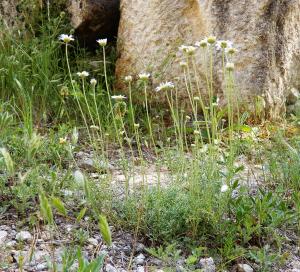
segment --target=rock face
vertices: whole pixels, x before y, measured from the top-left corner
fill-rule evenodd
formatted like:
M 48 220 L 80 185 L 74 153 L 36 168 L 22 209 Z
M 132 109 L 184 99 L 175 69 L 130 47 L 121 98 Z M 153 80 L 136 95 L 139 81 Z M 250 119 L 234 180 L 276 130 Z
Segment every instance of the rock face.
M 3 21 L 5 26 L 6 25 L 9 27 L 13 26 L 17 17 L 17 11 L 16 7 L 17 5 L 17 1 L 11 0 L 4 0 L 0 1 L 0 21 Z
M 96 46 L 96 39 L 103 38 L 108 38 L 111 40 L 115 39 L 117 35 L 118 26 L 119 22 L 119 4 L 120 0 L 70 0 L 68 10 L 71 15 L 71 23 L 75 29 L 75 33 L 79 40 L 82 44 L 92 48 Z
M 116 74 L 119 82 L 118 86 L 122 88 L 122 80 L 127 74 L 135 75 L 142 71 L 151 72 L 154 86 L 165 79 L 175 81 L 178 76 L 182 77 L 182 71 L 179 67 L 178 48 L 181 44 L 192 44 L 208 35 L 215 35 L 219 39 L 232 41 L 239 52 L 234 60 L 235 64 L 236 83 L 243 101 L 253 101 L 256 96 L 264 96 L 269 109 L 270 117 L 277 118 L 285 107 L 285 98 L 291 88 L 300 89 L 300 0 L 294 0 L 194 0 L 154 0 L 150 1 L 138 0 L 121 0 L 121 16 L 119 29 L 118 44 L 119 57 L 116 68 Z M 216 65 L 215 81 L 217 86 L 214 91 L 222 93 L 222 80 L 220 74 L 220 60 Z M 196 62 L 201 71 L 200 61 Z M 197 60 L 202 57 L 197 56 Z
M 182 70 L 179 66 L 177 56 L 178 47 L 184 43 L 186 44 L 193 43 L 208 33 L 205 18 L 201 11 L 199 3 L 194 0 L 153 0 L 149 1 L 139 0 L 135 1 L 127 0 L 121 0 L 121 16 L 119 28 L 118 45 L 119 58 L 116 65 L 116 73 L 118 80 L 118 88 L 124 88 L 122 81 L 126 75 L 136 75 L 142 72 L 149 72 L 152 76 L 152 82 L 154 86 L 164 80 L 172 80 L 180 75 Z M 185 97 L 185 94 L 180 95 Z

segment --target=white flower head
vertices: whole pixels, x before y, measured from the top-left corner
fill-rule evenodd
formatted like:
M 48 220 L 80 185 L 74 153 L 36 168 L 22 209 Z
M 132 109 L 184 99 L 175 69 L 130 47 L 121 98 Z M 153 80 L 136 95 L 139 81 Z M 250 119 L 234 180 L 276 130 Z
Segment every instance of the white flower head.
M 132 76 L 128 75 L 130 76 L 125 76 L 124 80 L 126 80 L 124 81 L 130 83 L 128 82 L 132 82 L 133 79 Z
M 198 130 L 194 130 L 194 135 L 200 135 L 202 133 Z
M 228 185 L 224 184 L 223 184 L 221 188 L 221 192 L 224 193 L 229 190 L 229 189 Z
M 156 88 L 156 92 L 165 91 L 172 89 L 176 88 L 175 87 L 175 85 L 171 82 L 164 82 L 166 83 L 162 83 Z
M 226 67 L 225 67 L 227 71 L 233 71 L 235 67 L 234 63 L 230 62 L 229 61 L 226 65 Z
M 226 48 L 225 51 L 226 54 L 233 55 L 237 53 L 239 51 L 237 49 L 231 46 L 231 47 Z
M 83 71 L 81 72 L 77 72 L 77 74 L 80 78 L 84 78 L 89 76 L 89 73 L 87 71 Z
M 71 42 L 72 41 L 74 41 L 73 35 L 62 34 L 59 36 L 59 40 L 67 44 Z
M 97 80 L 94 78 L 93 77 L 90 81 L 90 83 L 93 87 L 94 86 L 97 84 Z
M 200 97 L 196 96 L 192 99 L 194 99 L 194 101 L 200 101 Z
M 139 75 L 139 79 L 145 81 L 146 81 L 150 78 L 150 74 L 148 73 L 140 73 Z
M 100 46 L 105 47 L 107 44 L 107 39 L 98 39 L 97 42 Z
M 134 128 L 139 128 L 140 126 L 140 124 L 136 123 L 134 124 Z
M 215 36 L 211 36 L 207 37 L 207 42 L 210 44 L 214 44 L 216 41 L 217 40 Z
M 121 101 L 126 99 L 126 96 L 122 95 L 115 95 L 111 96 L 112 99 L 117 101 Z
M 181 61 L 179 65 L 184 68 L 186 68 L 188 66 L 187 62 Z
M 231 41 L 221 40 L 219 41 L 217 41 L 216 46 L 217 50 L 223 50 L 227 48 L 232 48 L 233 44 Z
M 207 38 L 204 39 L 195 43 L 195 46 L 198 47 L 204 48 L 208 47 L 209 44 L 208 43 Z
M 195 53 L 196 49 L 197 48 L 193 46 L 189 46 L 183 45 L 179 47 L 179 50 L 188 55 L 193 55 Z
M 77 184 L 82 185 L 84 184 L 85 178 L 83 174 L 80 170 L 76 170 L 73 174 L 74 179 Z

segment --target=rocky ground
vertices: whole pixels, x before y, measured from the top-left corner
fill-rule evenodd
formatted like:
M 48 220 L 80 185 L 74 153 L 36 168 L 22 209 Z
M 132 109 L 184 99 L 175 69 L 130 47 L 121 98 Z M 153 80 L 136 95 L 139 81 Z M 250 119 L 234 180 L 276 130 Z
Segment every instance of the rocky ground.
M 0 271 L 5 271 L 9 272 L 18 271 L 49 271 L 53 260 L 58 264 L 62 264 L 64 255 L 71 247 L 73 248 L 77 245 L 81 245 L 86 258 L 90 260 L 102 254 L 106 254 L 104 271 L 111 272 L 134 271 L 138 272 L 157 271 L 190 271 L 183 267 L 186 261 L 184 257 L 174 262 L 174 266 L 166 268 L 166 263 L 149 255 L 145 249 L 147 248 L 147 241 L 140 237 L 136 242 L 132 233 L 117 229 L 111 226 L 113 241 L 113 245 L 109 247 L 103 242 L 97 226 L 86 216 L 80 224 L 62 217 L 57 218 L 55 233 L 45 227 L 40 225 L 36 222 L 32 224 L 34 227 L 30 228 L 22 223 L 13 211 L 9 211 L 0 216 Z M 300 272 L 300 251 L 297 242 L 297 234 L 285 232 L 280 235 L 286 237 L 283 250 L 288 257 L 288 262 L 281 268 L 274 267 L 273 271 L 284 272 Z M 261 166 L 252 164 L 246 161 L 245 157 L 241 157 L 238 163 L 247 167 L 239 174 L 244 183 L 249 185 L 255 191 L 258 186 L 263 180 L 263 172 Z M 145 176 L 150 185 L 156 184 L 158 176 L 154 167 L 147 167 L 147 171 L 141 174 L 141 169 L 137 168 L 136 173 L 131 179 L 130 186 L 135 187 L 143 181 Z M 100 174 L 95 172 L 95 163 L 91 158 L 90 153 L 79 152 L 76 157 L 79 166 L 82 170 L 86 170 L 92 178 L 97 178 Z M 210 257 L 200 259 L 197 266 L 201 271 L 210 272 L 217 271 L 216 266 L 217 261 Z M 121 171 L 111 163 L 105 166 L 111 172 L 112 178 L 116 185 L 125 184 L 125 178 Z M 257 265 L 253 263 L 246 263 L 240 262 L 229 270 L 243 272 L 260 271 Z M 162 169 L 160 176 L 162 183 L 166 185 L 170 179 L 170 174 L 167 169 Z M 75 262 L 71 271 L 77 271 L 77 267 L 78 263 Z

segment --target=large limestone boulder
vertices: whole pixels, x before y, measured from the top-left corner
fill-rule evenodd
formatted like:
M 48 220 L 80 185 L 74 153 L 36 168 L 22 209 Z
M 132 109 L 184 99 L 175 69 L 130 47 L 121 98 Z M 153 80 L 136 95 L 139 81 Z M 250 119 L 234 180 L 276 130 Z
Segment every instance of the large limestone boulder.
M 117 88 L 124 89 L 123 79 L 127 75 L 137 75 L 142 72 L 147 72 L 151 73 L 151 80 L 154 88 L 160 82 L 166 80 L 174 80 L 181 74 L 182 70 L 179 64 L 178 49 L 183 43 L 188 44 L 192 44 L 209 33 L 205 18 L 198 2 L 194 0 L 154 0 L 148 1 L 138 0 L 134 1 L 128 0 L 121 0 L 121 16 L 118 37 L 118 48 L 119 58 L 116 64 L 116 73 L 118 80 Z M 181 92 L 181 97 L 186 98 L 185 92 Z
M 166 80 L 176 81 L 177 77 L 182 77 L 182 70 L 178 64 L 181 57 L 178 53 L 178 47 L 182 44 L 192 44 L 208 35 L 215 35 L 219 39 L 231 40 L 239 51 L 234 60 L 236 81 L 242 101 L 254 101 L 255 96 L 264 96 L 271 116 L 275 118 L 284 110 L 285 98 L 291 88 L 300 89 L 300 0 L 294 0 L 153 0 L 149 1 L 139 0 L 121 0 L 121 15 L 118 39 L 119 58 L 117 62 L 116 73 L 118 80 L 118 86 L 122 88 L 122 80 L 127 75 L 135 75 L 142 71 L 149 71 L 152 75 L 153 88 L 160 82 Z M 222 79 L 219 62 L 215 63 L 216 67 L 215 72 L 216 92 L 222 95 Z M 201 66 L 201 56 L 197 55 L 197 65 L 201 73 L 203 66 Z M 178 92 L 185 92 L 184 87 L 180 87 Z M 220 60 L 220 56 L 216 53 L 215 58 Z
M 17 7 L 17 3 L 19 2 L 12 0 L 1 0 L 0 3 L 0 20 L 1 24 L 4 24 L 4 26 L 10 27 L 14 26 L 16 22 L 16 18 L 18 18 Z
M 118 26 L 119 22 L 119 4 L 120 0 L 69 0 L 68 10 L 71 15 L 71 22 L 76 32 L 75 33 L 79 40 L 82 44 L 93 48 L 96 44 L 96 39 L 101 38 L 107 38 L 111 40 L 115 39 L 117 35 Z

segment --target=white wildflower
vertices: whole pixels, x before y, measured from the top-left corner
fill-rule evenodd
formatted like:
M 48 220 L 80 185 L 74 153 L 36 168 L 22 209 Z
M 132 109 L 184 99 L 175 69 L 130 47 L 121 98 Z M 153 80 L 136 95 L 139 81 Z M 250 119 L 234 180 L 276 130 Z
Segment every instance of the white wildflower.
M 197 48 L 193 46 L 189 46 L 183 45 L 179 47 L 179 50 L 183 52 L 188 55 L 193 55 L 195 53 L 196 49 Z
M 90 128 L 93 130 L 100 130 L 100 127 L 95 125 L 91 125 Z
M 166 91 L 172 89 L 176 88 L 175 87 L 173 83 L 171 82 L 164 82 L 166 83 L 162 83 L 156 88 L 156 92 L 162 91 Z
M 148 73 L 140 73 L 139 75 L 139 79 L 146 81 L 147 80 L 150 78 L 150 74 Z
M 194 130 L 194 135 L 200 135 L 202 133 L 198 130 Z
M 107 39 L 98 39 L 97 42 L 100 46 L 105 47 L 107 44 Z
M 231 41 L 221 40 L 219 41 L 217 41 L 216 46 L 217 49 L 220 50 L 231 48 L 232 48 L 233 44 Z
M 234 63 L 230 62 L 229 61 L 226 65 L 226 67 L 225 67 L 227 71 L 233 71 L 235 67 Z
M 207 42 L 210 44 L 214 44 L 216 41 L 217 40 L 215 36 L 210 36 L 207 38 Z
M 72 35 L 62 34 L 59 36 L 59 40 L 62 41 L 67 44 L 71 42 L 72 41 L 74 41 L 74 39 Z
M 229 189 L 228 185 L 224 184 L 223 186 L 222 184 L 221 191 L 223 193 L 224 193 L 229 190 Z
M 187 62 L 182 61 L 181 63 L 180 61 L 180 66 L 184 68 L 188 66 Z
M 226 48 L 225 51 L 226 54 L 233 55 L 238 52 L 236 48 L 230 47 L 228 48 Z
M 122 95 L 115 95 L 111 96 L 112 99 L 118 101 L 120 101 L 126 99 L 126 96 Z
M 196 96 L 192 99 L 194 99 L 194 101 L 200 101 L 200 97 Z
M 83 71 L 81 72 L 77 72 L 77 74 L 80 78 L 84 78 L 89 76 L 89 73 L 87 71 Z
M 136 123 L 134 124 L 134 128 L 139 128 L 140 126 L 140 124 Z
M 198 47 L 204 48 L 208 47 L 209 44 L 208 43 L 207 38 L 204 39 L 195 43 L 195 46 Z
M 132 76 L 128 75 L 130 76 L 125 76 L 124 80 L 126 80 L 124 81 L 130 83 L 128 82 L 132 82 L 133 79 Z
M 97 84 L 97 80 L 94 78 L 93 77 L 90 81 L 90 83 L 93 87 L 94 86 Z

